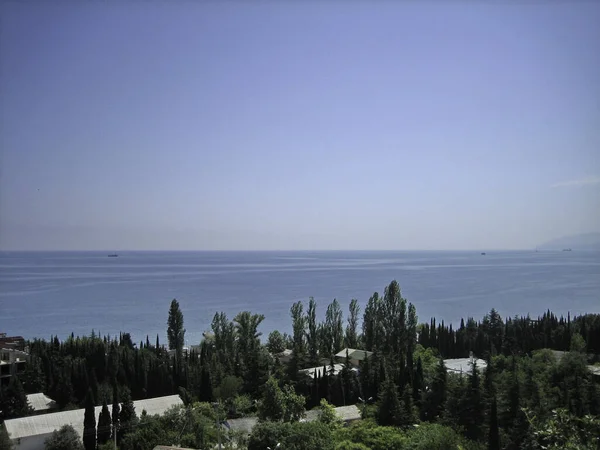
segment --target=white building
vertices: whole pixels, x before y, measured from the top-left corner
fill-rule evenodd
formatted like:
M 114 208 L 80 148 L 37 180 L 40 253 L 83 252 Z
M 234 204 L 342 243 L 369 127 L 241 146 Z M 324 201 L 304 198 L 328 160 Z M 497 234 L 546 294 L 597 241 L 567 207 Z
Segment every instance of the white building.
M 85 409 L 73 410 L 32 416 L 8 420 L 3 423 L 14 446 L 14 450 L 44 450 L 44 441 L 56 430 L 59 430 L 63 425 L 72 425 L 81 437 L 83 434 L 83 426 Z M 135 412 L 139 417 L 144 409 L 150 415 L 162 414 L 172 407 L 184 404 L 178 395 L 173 395 L 142 400 L 134 401 Z M 102 408 L 101 406 L 96 406 L 95 411 L 97 423 Z

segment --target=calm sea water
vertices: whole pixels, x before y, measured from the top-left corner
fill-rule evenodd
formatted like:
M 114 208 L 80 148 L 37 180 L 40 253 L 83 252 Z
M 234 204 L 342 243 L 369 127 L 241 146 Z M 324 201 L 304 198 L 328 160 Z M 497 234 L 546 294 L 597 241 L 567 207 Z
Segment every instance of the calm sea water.
M 127 331 L 138 341 L 148 334 L 153 342 L 158 332 L 164 343 L 170 301 L 177 297 L 183 309 L 187 344 L 199 343 L 203 330 L 208 330 L 215 312 L 224 311 L 231 319 L 238 311 L 247 310 L 266 315 L 261 329 L 265 335 L 273 329 L 290 332 L 291 326 L 289 311 L 292 302 L 313 296 L 317 301 L 321 318 L 328 303 L 337 297 L 346 311 L 349 300 L 356 297 L 364 308 L 371 293 L 382 290 L 393 279 L 398 279 L 404 297 L 415 304 L 420 321 L 427 321 L 432 317 L 454 323 L 467 316 L 481 317 L 494 306 L 503 315 L 528 314 L 536 316 L 549 308 L 557 314 L 600 312 L 600 252 L 489 252 L 484 256 L 477 252 L 125 252 L 112 259 L 103 252 L 0 253 L 0 331 L 29 338 L 89 334 L 92 329 L 103 334 Z

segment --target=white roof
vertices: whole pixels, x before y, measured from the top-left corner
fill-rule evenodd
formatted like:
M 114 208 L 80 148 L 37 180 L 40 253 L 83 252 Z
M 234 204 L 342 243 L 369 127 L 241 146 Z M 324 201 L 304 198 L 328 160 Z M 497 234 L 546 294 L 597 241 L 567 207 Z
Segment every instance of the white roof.
M 36 411 L 44 411 L 56 407 L 56 402 L 42 393 L 35 393 L 33 394 L 28 394 L 27 397 L 28 402 L 32 408 Z
M 372 352 L 359 349 L 346 348 L 334 355 L 338 358 L 345 358 L 348 353 L 348 358 L 355 359 L 361 361 L 372 355 Z
M 487 365 L 486 361 L 481 359 L 461 358 L 456 359 L 445 359 L 444 361 L 447 371 L 457 372 L 461 372 L 467 374 L 472 370 L 472 361 L 475 361 L 479 370 L 483 370 Z
M 318 367 L 309 368 L 300 370 L 299 372 L 303 373 L 312 378 L 317 372 L 317 377 L 323 377 L 323 366 Z M 340 373 L 345 366 L 342 364 L 334 364 L 334 376 Z M 331 366 L 327 365 L 325 369 L 328 376 L 330 373 Z
M 16 439 L 38 435 L 44 435 L 49 434 L 67 424 L 72 425 L 81 437 L 83 433 L 84 409 L 73 410 L 7 420 L 4 423 L 11 439 Z M 142 400 L 134 401 L 135 411 L 139 418 L 144 409 L 148 415 L 162 414 L 174 405 L 183 405 L 181 398 L 177 395 L 173 395 Z M 97 405 L 95 412 L 97 422 L 102 407 Z

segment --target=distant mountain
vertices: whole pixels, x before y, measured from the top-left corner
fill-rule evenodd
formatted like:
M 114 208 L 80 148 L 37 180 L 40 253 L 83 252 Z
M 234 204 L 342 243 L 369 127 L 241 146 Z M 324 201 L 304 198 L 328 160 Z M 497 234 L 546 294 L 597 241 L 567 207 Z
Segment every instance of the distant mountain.
M 538 246 L 538 249 L 543 250 L 560 250 L 564 249 L 581 250 L 596 250 L 600 251 L 600 232 L 593 233 L 589 233 L 567 236 L 555 239 L 544 243 Z

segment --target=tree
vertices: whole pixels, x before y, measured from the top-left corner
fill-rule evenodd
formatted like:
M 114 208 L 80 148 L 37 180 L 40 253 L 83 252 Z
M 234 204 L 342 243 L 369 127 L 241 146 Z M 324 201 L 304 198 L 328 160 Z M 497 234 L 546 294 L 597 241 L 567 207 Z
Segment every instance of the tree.
M 360 311 L 360 307 L 358 302 L 356 299 L 352 299 L 349 306 L 349 312 L 348 321 L 346 329 L 345 340 L 345 346 L 349 348 L 358 348 L 358 322 Z
M 283 394 L 275 378 L 270 377 L 266 384 L 262 400 L 259 404 L 258 411 L 258 416 L 260 420 L 279 421 L 283 419 L 284 410 L 283 401 Z
M 110 439 L 111 433 L 111 418 L 109 410 L 107 404 L 106 400 L 103 401 L 102 409 L 99 416 L 97 431 L 97 441 L 98 447 L 106 443 Z
M 85 400 L 84 424 L 83 435 L 83 443 L 86 450 L 95 450 L 97 437 L 96 434 L 96 428 L 95 407 L 93 397 L 93 393 L 91 388 L 89 388 Z
M 320 404 L 319 421 L 329 426 L 333 429 L 336 429 L 342 426 L 343 422 L 337 414 L 334 406 L 328 403 L 325 399 L 321 399 Z
M 133 430 L 137 423 L 137 418 L 134 405 L 129 391 L 127 388 L 123 390 L 121 398 L 121 410 L 119 414 L 119 426 L 118 430 L 117 439 L 118 443 L 120 443 L 124 436 L 124 435 Z
M 64 425 L 58 431 L 54 431 L 51 436 L 44 441 L 45 450 L 85 450 L 78 435 L 74 428 L 70 425 Z
M 338 301 L 335 298 L 332 303 L 327 308 L 325 322 L 323 328 L 323 356 L 329 357 L 337 352 L 342 348 L 344 335 L 343 332 L 343 314 Z
M 114 441 L 115 437 L 114 433 L 118 433 L 119 424 L 120 408 L 119 402 L 118 389 L 116 383 L 113 383 L 113 392 L 112 415 L 112 424 L 111 437 Z
M 398 425 L 402 414 L 402 406 L 398 396 L 398 390 L 396 385 L 393 381 L 391 377 L 388 376 L 382 385 L 377 415 L 377 421 L 380 425 L 385 426 Z
M 490 414 L 489 432 L 488 443 L 488 450 L 500 450 L 500 440 L 498 423 L 497 412 L 497 404 L 495 395 L 492 399 Z
M 0 426 L 0 450 L 11 450 L 13 449 L 13 445 L 7 432 L 4 426 Z
M 312 296 L 309 300 L 309 304 L 306 319 L 306 324 L 308 329 L 307 336 L 309 364 L 312 366 L 317 365 L 319 361 L 318 354 L 320 345 L 319 340 L 318 328 L 316 320 L 316 302 Z
M 284 341 L 283 336 L 278 330 L 274 330 L 269 334 L 267 343 L 267 347 L 268 351 L 272 354 L 277 354 L 283 352 L 285 349 L 285 345 Z
M 180 309 L 179 302 L 175 299 L 173 299 L 170 306 L 167 332 L 169 349 L 176 350 L 178 356 L 180 356 L 184 345 L 184 339 L 185 333 L 183 315 Z
M 283 404 L 284 408 L 283 417 L 283 422 L 298 422 L 305 414 L 305 399 L 303 396 L 296 394 L 293 387 L 290 385 L 285 385 L 283 391 Z
M 4 420 L 25 416 L 29 414 L 32 410 L 28 403 L 27 397 L 18 376 L 12 376 L 7 387 L 5 388 L 0 388 L 0 422 Z

